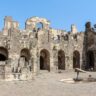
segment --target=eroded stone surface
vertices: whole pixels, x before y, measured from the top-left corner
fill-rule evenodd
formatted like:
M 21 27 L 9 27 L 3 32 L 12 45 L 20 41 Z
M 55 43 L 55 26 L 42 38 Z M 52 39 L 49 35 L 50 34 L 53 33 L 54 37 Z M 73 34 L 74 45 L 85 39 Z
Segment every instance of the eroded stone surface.
M 10 17 L 6 16 L 4 20 L 4 27 L 2 31 L 1 33 L 0 31 L 0 61 L 1 63 L 0 68 L 5 71 L 3 72 L 5 73 L 1 74 L 0 75 L 5 75 L 0 79 L 13 79 L 24 79 L 28 80 L 29 78 L 32 79 L 31 77 L 38 74 L 40 70 L 46 70 L 54 72 L 56 72 L 59 70 L 67 70 L 77 68 L 81 68 L 85 70 L 95 71 L 96 69 L 96 43 L 96 36 L 95 29 L 91 27 L 91 23 L 89 22 L 86 23 L 84 32 L 78 32 L 76 26 L 73 24 L 71 27 L 71 31 L 69 32 L 67 32 L 64 30 L 55 29 L 50 27 L 50 23 L 47 19 L 43 18 L 36 17 L 32 17 L 26 20 L 25 24 L 25 28 L 24 30 L 20 30 L 19 28 L 19 24 L 18 22 L 13 20 L 12 17 Z M 2 61 L 6 63 L 3 66 L 2 63 L 1 65 Z

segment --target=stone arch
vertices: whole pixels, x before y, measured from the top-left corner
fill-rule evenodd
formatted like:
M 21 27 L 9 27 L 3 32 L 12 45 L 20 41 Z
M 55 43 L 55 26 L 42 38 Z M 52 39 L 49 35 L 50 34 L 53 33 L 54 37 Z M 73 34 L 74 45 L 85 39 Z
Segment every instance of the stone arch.
M 26 65 L 29 63 L 30 57 L 30 50 L 26 48 L 24 48 L 23 50 L 22 48 L 20 55 L 20 60 L 22 57 L 22 60 L 25 66 Z
M 80 55 L 79 51 L 75 50 L 73 53 L 73 68 L 80 68 Z
M 8 50 L 6 48 L 2 47 L 0 47 L 0 61 L 6 61 L 8 58 Z
M 46 70 L 50 71 L 50 54 L 48 50 L 44 49 L 40 51 L 40 70 Z
M 90 51 L 87 52 L 87 65 L 88 63 L 87 67 L 88 69 L 93 70 L 94 70 L 94 52 L 90 50 Z
M 63 50 L 59 50 L 58 53 L 58 69 L 65 70 L 65 54 Z

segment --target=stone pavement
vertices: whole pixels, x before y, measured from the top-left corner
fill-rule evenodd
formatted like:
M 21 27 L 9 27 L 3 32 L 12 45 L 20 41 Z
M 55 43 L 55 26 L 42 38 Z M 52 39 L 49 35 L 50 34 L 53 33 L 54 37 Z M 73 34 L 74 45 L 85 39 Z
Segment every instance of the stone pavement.
M 1 81 L 0 84 L 0 96 L 96 96 L 96 82 L 88 83 L 81 83 L 71 84 L 60 82 L 61 79 L 73 78 L 76 77 L 76 73 L 72 72 L 74 71 L 67 72 L 69 71 L 65 71 L 62 73 L 52 73 L 46 72 L 41 71 L 39 75 L 38 73 L 38 77 L 37 75 L 33 80 L 27 81 Z M 81 73 L 80 76 L 82 78 L 87 78 L 89 74 L 90 74 L 94 77 L 96 77 L 96 73 L 95 72 L 91 72 L 91 73 Z

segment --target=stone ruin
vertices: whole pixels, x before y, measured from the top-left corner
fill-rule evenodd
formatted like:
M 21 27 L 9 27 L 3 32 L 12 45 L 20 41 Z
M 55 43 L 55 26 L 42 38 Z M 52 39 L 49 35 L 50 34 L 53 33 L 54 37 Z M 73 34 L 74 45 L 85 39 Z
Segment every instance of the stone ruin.
M 60 70 L 69 70 L 70 72 L 70 69 L 79 68 L 84 69 L 82 70 L 95 71 L 96 69 L 96 33 L 94 29 L 94 28 L 91 27 L 91 23 L 89 22 L 88 21 L 85 25 L 85 31 L 83 32 L 79 32 L 74 24 L 72 24 L 71 29 L 71 31 L 67 32 L 65 30 L 61 30 L 55 29 L 50 27 L 50 22 L 46 19 L 45 18 L 33 17 L 26 20 L 25 25 L 25 29 L 21 30 L 19 28 L 19 24 L 18 22 L 13 20 L 12 17 L 8 16 L 6 16 L 4 20 L 4 27 L 0 33 L 0 79 L 7 80 L 11 79 L 12 80 L 16 79 L 17 80 L 21 79 L 22 80 L 26 80 L 31 79 L 38 74 L 41 70 L 45 70 L 49 72 L 56 72 Z

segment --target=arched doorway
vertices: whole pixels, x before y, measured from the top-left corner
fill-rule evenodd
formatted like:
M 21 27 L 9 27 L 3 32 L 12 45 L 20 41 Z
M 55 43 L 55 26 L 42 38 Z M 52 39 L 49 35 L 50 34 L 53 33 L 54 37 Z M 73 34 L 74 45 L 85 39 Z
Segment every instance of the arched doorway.
M 88 51 L 87 54 L 87 61 L 88 65 L 87 68 L 91 70 L 94 70 L 94 55 L 93 51 Z
M 44 49 L 42 51 L 41 49 L 40 56 L 40 69 L 42 70 L 46 70 L 50 71 L 50 55 L 48 51 L 49 50 Z
M 78 52 L 77 50 L 73 52 L 73 68 L 80 68 L 80 55 L 79 50 Z
M 65 55 L 63 50 L 59 50 L 58 53 L 58 69 L 65 70 Z
M 20 60 L 21 58 L 23 62 L 21 63 L 24 63 L 24 67 L 25 66 L 29 63 L 30 57 L 30 53 L 29 49 L 25 48 L 23 50 L 22 48 L 20 55 Z
M 5 48 L 4 47 L 0 47 L 0 62 L 3 63 L 3 62 L 6 63 L 5 61 L 8 60 L 8 50 Z M 5 66 L 0 66 L 0 79 L 4 79 L 5 77 Z
M 0 47 L 0 61 L 6 61 L 8 58 L 8 50 L 6 48 L 2 47 Z

